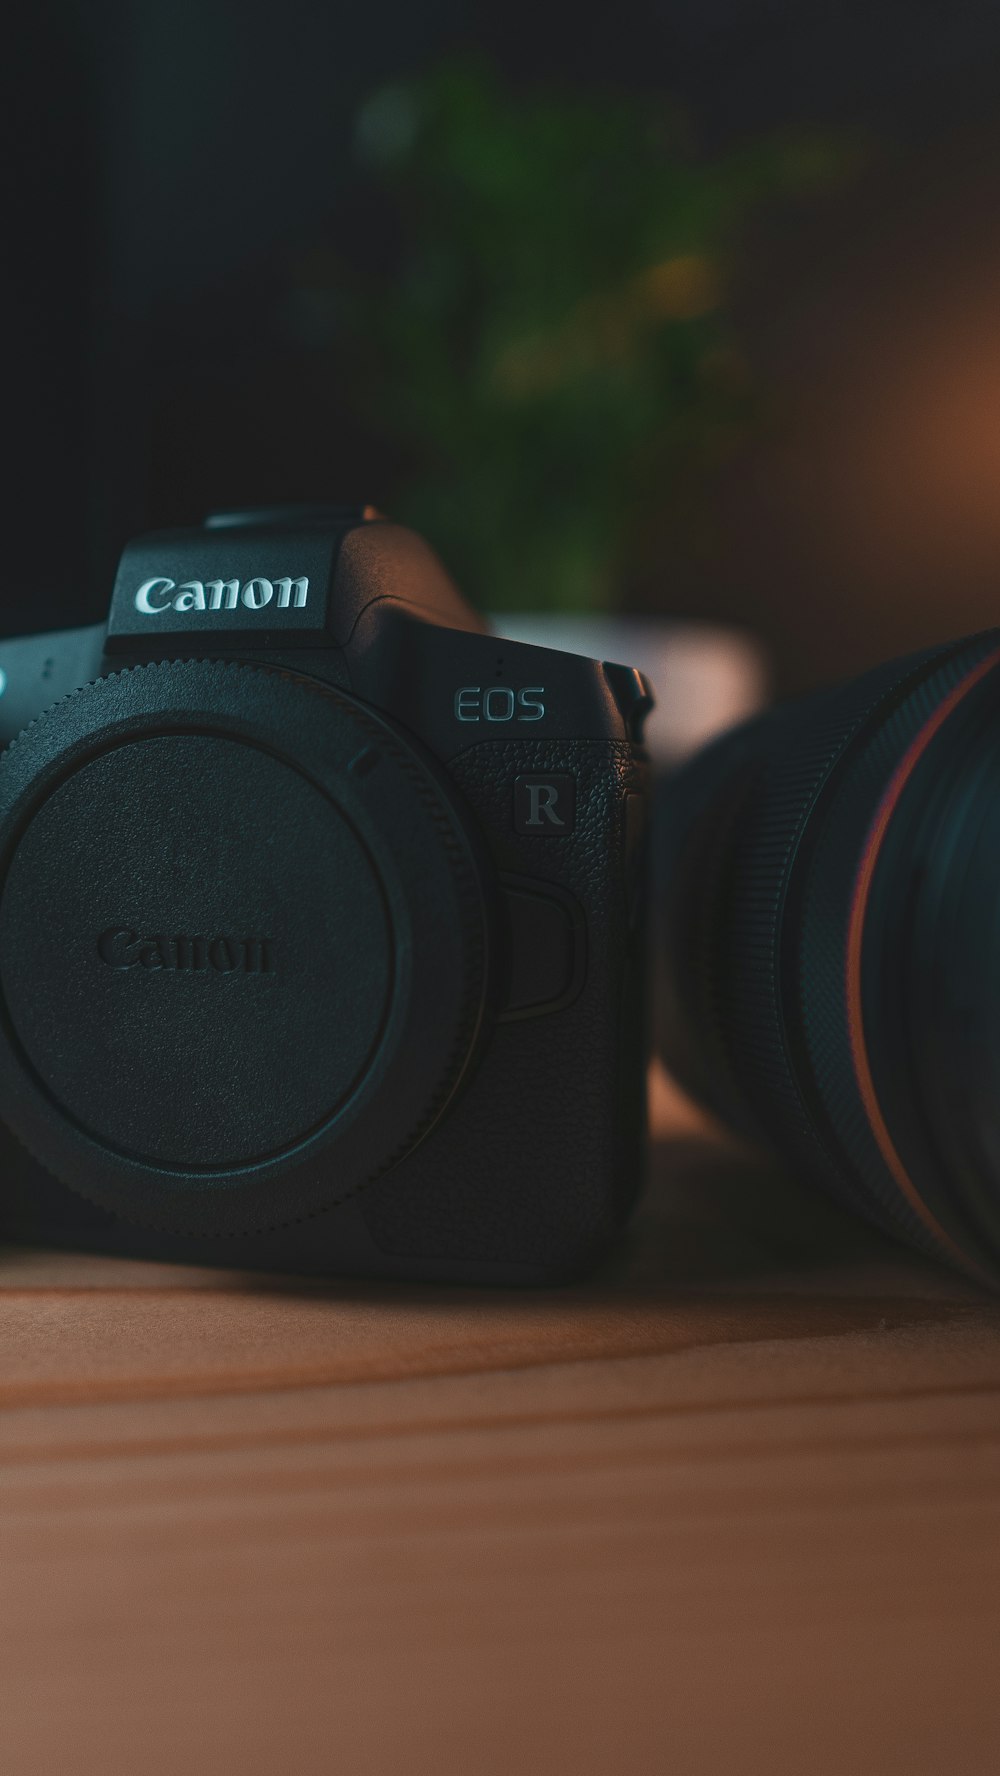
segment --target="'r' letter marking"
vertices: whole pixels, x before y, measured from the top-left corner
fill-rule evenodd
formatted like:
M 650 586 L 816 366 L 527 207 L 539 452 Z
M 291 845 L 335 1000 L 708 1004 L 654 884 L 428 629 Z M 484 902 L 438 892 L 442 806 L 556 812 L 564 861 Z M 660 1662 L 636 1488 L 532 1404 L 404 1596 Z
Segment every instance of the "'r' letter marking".
M 544 825 L 543 817 L 557 828 L 565 827 L 565 822 L 556 811 L 558 800 L 558 790 L 555 785 L 543 783 L 528 783 L 526 787 L 529 800 L 529 813 L 526 824 L 529 828 L 538 828 Z

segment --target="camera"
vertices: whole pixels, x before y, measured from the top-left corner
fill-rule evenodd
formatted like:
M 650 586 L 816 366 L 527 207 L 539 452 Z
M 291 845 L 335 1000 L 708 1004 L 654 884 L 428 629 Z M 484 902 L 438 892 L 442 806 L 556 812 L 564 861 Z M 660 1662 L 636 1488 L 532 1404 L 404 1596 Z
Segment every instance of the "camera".
M 107 624 L 0 644 L 0 1112 L 7 1144 L 0 1236 L 35 1242 L 274 1270 L 530 1283 L 575 1273 L 599 1256 L 627 1213 L 641 1179 L 645 1128 L 644 865 L 649 786 L 641 729 L 652 695 L 636 670 L 495 638 L 465 602 L 419 536 L 366 508 L 321 506 L 215 514 L 204 526 L 143 536 L 124 549 Z
M 995 1287 L 1000 1278 L 1000 633 L 991 631 L 885 664 L 856 681 L 763 716 L 722 738 L 657 788 L 659 1044 L 671 1069 L 730 1125 L 778 1148 L 799 1175 L 811 1176 L 875 1224 Z

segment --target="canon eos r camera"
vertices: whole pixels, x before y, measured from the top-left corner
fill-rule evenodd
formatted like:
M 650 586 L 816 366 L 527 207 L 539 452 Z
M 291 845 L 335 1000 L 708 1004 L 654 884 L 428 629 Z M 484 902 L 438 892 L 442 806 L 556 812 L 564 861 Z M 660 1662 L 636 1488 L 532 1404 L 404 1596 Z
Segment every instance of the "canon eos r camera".
M 0 1110 L 5 1148 L 0 1237 L 265 1268 L 528 1282 L 573 1273 L 595 1258 L 623 1218 L 640 1180 L 644 1133 L 643 854 L 649 782 L 640 736 L 650 690 L 634 670 L 497 639 L 487 632 L 419 537 L 367 510 L 299 508 L 215 516 L 203 528 L 143 536 L 124 550 L 107 624 L 0 645 L 0 1005 Z

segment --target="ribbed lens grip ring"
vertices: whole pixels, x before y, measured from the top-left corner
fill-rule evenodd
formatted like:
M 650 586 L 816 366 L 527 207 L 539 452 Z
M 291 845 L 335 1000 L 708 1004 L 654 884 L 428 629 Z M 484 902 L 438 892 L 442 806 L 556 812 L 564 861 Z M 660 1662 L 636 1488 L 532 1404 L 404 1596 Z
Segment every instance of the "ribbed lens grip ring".
M 842 772 L 796 877 L 790 909 L 785 1001 L 794 1005 L 791 1045 L 800 1055 L 799 1074 L 811 1082 L 829 1128 L 878 1218 L 913 1241 L 985 1278 L 992 1262 L 982 1227 L 970 1217 L 960 1170 L 958 1117 L 930 1103 L 929 1083 L 949 1069 L 949 1039 L 930 1008 L 953 960 L 948 947 L 956 938 L 927 904 L 926 879 L 929 863 L 943 843 L 968 844 L 977 778 L 995 780 L 982 732 L 960 732 L 975 692 L 997 664 L 999 636 L 994 632 L 963 643 L 901 699 L 889 700 Z M 959 890 L 957 861 L 951 853 L 943 872 L 948 889 Z M 978 945 L 972 929 L 957 935 L 961 956 Z
M 935 1216 L 924 1215 L 900 1191 L 875 1138 L 855 1069 L 846 1004 L 846 950 L 852 895 L 869 828 L 897 760 L 945 696 L 996 644 L 989 636 L 883 667 L 850 686 L 803 704 L 775 728 L 772 754 L 747 807 L 734 851 L 738 887 L 716 957 L 724 1042 L 731 1067 L 774 1143 L 795 1165 L 811 1171 L 848 1205 L 938 1256 L 957 1257 Z

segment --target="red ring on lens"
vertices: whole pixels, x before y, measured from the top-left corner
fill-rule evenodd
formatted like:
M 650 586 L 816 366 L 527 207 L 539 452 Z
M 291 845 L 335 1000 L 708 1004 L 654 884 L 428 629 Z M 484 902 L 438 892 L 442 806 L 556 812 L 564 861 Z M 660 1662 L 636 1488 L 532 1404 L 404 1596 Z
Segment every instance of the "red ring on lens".
M 916 734 L 895 769 L 867 832 L 853 888 L 849 911 L 845 959 L 845 990 L 848 1034 L 855 1079 L 871 1132 L 884 1162 L 905 1201 L 951 1259 L 983 1282 L 991 1280 L 944 1230 L 922 1198 L 895 1145 L 880 1106 L 865 1036 L 862 1006 L 862 953 L 865 922 L 873 879 L 888 828 L 914 770 L 939 730 L 967 695 L 1000 661 L 1000 648 L 995 649 L 968 672 L 943 699 Z

